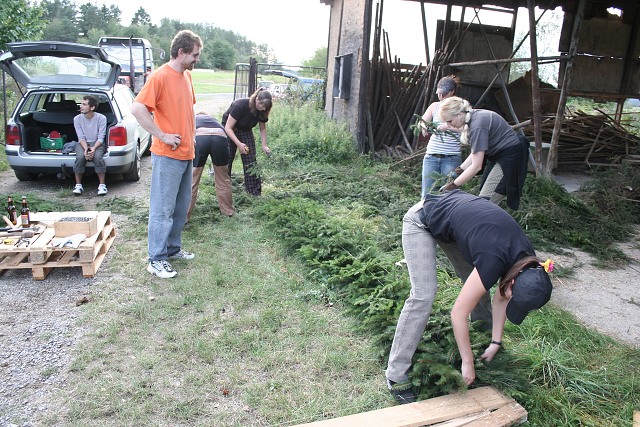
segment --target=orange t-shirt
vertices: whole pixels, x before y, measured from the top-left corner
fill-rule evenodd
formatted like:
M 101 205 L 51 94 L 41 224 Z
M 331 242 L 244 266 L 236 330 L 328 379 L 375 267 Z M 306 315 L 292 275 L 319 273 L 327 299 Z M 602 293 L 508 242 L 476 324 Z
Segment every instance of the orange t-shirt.
M 195 156 L 195 122 L 193 106 L 196 102 L 190 71 L 187 70 L 183 73 L 179 73 L 165 63 L 151 75 L 134 101 L 144 104 L 153 115 L 155 124 L 165 133 L 181 135 L 181 142 L 176 150 L 172 150 L 170 145 L 164 143 L 154 136 L 150 151 L 155 154 L 181 160 L 192 160 Z

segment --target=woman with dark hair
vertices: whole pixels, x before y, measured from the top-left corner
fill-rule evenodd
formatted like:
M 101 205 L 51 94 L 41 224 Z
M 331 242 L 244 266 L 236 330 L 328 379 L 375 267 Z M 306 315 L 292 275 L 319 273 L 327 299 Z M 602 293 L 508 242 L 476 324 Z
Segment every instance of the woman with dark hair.
M 442 101 L 455 95 L 457 89 L 460 85 L 459 78 L 453 75 L 442 77 L 438 82 L 436 92 L 439 101 L 431 103 L 423 115 L 422 120 L 428 123 L 433 123 L 433 129 L 428 129 L 423 125 L 422 132 L 425 136 L 430 133 L 422 168 L 422 187 L 421 194 L 422 198 L 437 189 L 443 184 L 437 185 L 435 174 L 450 176 L 461 163 L 460 138 L 459 130 L 448 126 L 440 117 L 439 111 Z
M 240 150 L 244 173 L 244 183 L 245 189 L 249 194 L 257 196 L 261 195 L 261 181 L 254 168 L 256 164 L 256 144 L 252 129 L 259 123 L 259 128 L 263 151 L 269 156 L 270 150 L 267 144 L 266 124 L 272 105 L 272 97 L 270 92 L 264 88 L 260 88 L 249 98 L 243 98 L 235 100 L 224 114 L 222 122 L 229 140 L 229 175 L 231 175 L 231 169 L 235 156 L 236 150 Z
M 470 154 L 456 171 L 458 176 L 443 187 L 442 191 L 446 191 L 458 188 L 471 179 L 483 168 L 483 163 L 486 157 L 487 162 L 484 169 L 479 196 L 489 199 L 498 205 L 506 196 L 508 207 L 517 211 L 526 175 L 529 152 L 529 144 L 525 137 L 520 137 L 500 115 L 490 110 L 472 109 L 468 101 L 458 97 L 452 97 L 443 101 L 440 108 L 440 118 L 454 128 L 459 128 L 461 132 L 460 139 L 461 143 L 470 145 Z
M 399 317 L 386 371 L 387 385 L 392 395 L 401 403 L 416 401 L 407 373 L 412 363 L 412 358 L 423 335 L 437 291 L 436 244 L 440 246 L 464 283 L 451 311 L 452 327 L 462 362 L 461 371 L 465 383 L 470 386 L 475 380 L 474 356 L 470 341 L 468 318 L 476 306 L 495 283 L 499 283 L 493 298 L 492 323 L 492 341 L 479 359 L 490 362 L 501 347 L 505 321 L 509 319 L 513 324 L 520 324 L 530 311 L 538 309 L 550 300 L 552 284 L 548 274 L 553 268 L 552 262 L 541 263 L 524 232 L 511 215 L 490 201 L 458 190 L 453 190 L 441 195 L 427 195 L 425 199 L 409 209 L 403 220 L 402 243 L 412 288 Z

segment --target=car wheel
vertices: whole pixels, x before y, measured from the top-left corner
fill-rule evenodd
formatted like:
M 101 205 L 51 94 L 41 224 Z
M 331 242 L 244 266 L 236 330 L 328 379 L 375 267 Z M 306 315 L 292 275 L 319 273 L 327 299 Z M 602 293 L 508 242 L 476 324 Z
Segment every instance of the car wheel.
M 23 172 L 14 171 L 16 178 L 20 181 L 32 181 L 37 179 L 38 175 L 38 174 L 33 173 Z
M 127 181 L 139 181 L 141 176 L 141 154 L 139 144 L 136 148 L 136 154 L 130 172 L 123 174 L 123 179 Z
M 150 152 L 152 142 L 152 138 L 151 134 L 148 134 L 146 148 L 142 154 L 143 156 L 150 155 L 151 151 Z

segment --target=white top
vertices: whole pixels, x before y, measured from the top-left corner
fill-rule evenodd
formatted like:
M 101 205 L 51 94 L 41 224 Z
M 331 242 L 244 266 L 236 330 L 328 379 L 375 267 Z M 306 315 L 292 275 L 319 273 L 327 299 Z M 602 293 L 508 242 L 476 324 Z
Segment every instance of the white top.
M 452 130 L 442 131 L 435 130 L 431 135 L 427 147 L 426 154 L 432 154 L 455 155 L 460 154 L 460 134 Z M 435 102 L 433 106 L 433 113 L 432 120 L 435 125 L 438 126 L 444 123 L 439 116 L 440 102 Z

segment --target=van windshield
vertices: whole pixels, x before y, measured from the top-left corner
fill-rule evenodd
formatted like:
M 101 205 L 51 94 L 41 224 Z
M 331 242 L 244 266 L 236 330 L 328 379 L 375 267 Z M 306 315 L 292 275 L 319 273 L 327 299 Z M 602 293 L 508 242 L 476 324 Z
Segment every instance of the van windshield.
M 143 48 L 139 46 L 135 46 L 130 50 L 128 46 L 124 45 L 102 45 L 101 47 L 113 58 L 121 64 L 121 68 L 123 72 L 130 72 L 130 67 L 131 51 L 133 56 L 135 72 L 144 72 Z M 147 61 L 151 61 L 151 58 L 147 56 Z

